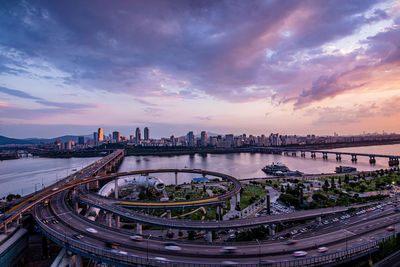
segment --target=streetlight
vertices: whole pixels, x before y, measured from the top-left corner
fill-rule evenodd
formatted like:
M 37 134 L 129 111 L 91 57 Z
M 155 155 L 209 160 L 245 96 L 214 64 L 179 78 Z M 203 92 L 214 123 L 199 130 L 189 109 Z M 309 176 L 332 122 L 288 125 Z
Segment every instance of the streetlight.
M 37 192 L 37 185 L 39 184 L 40 186 L 40 183 L 35 183 L 35 195 Z
M 147 239 L 147 250 L 146 263 L 148 263 L 148 259 L 150 258 L 148 258 L 149 248 L 149 240 L 152 235 L 150 234 Z
M 258 244 L 259 251 L 258 255 L 259 253 L 259 264 L 261 264 L 261 245 L 259 240 L 257 238 L 256 240 Z

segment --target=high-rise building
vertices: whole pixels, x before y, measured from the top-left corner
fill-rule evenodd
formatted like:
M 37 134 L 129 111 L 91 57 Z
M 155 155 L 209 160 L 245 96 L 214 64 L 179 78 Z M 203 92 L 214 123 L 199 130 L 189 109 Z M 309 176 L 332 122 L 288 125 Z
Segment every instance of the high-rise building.
M 84 145 L 84 136 L 79 136 L 78 139 L 78 144 L 80 145 Z
M 136 138 L 136 142 L 137 144 L 140 143 L 141 139 L 141 133 L 140 128 L 136 128 L 135 136 Z
M 144 140 L 149 140 L 149 129 L 150 128 L 146 127 L 144 129 Z
M 120 142 L 120 132 L 116 131 L 114 131 L 113 134 L 113 140 L 115 140 L 115 142 Z
M 233 134 L 227 134 L 226 136 L 225 134 L 226 147 L 232 147 L 234 143 L 234 138 Z
M 98 142 L 101 143 L 104 141 L 104 137 L 103 128 L 98 128 Z
M 208 141 L 207 137 L 207 133 L 204 131 L 202 131 L 201 134 L 201 146 L 203 146 L 203 147 L 207 146 L 207 141 Z
M 175 146 L 176 144 L 176 140 L 173 134 L 170 138 L 170 139 L 172 146 Z
M 98 132 L 93 132 L 93 136 L 94 144 L 97 145 L 98 143 Z
M 193 131 L 189 131 L 191 132 L 188 132 L 187 137 L 188 146 L 190 147 L 194 147 L 195 145 L 194 136 Z

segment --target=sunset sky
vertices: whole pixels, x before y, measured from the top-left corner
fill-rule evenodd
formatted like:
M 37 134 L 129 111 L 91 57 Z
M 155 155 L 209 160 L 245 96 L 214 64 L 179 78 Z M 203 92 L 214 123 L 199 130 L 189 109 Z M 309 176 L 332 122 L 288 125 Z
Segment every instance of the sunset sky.
M 358 134 L 364 132 L 400 132 L 400 1 L 351 0 L 313 1 L 242 1 L 164 1 L 3 1 L 0 5 L 0 135 L 19 138 L 32 137 L 53 137 L 68 134 L 88 134 L 103 126 L 106 133 L 119 129 L 122 135 L 133 134 L 136 127 L 149 126 L 152 137 L 186 134 L 190 130 L 197 132 L 204 130 L 224 134 L 228 133 L 267 134 L 274 132 L 285 134 Z

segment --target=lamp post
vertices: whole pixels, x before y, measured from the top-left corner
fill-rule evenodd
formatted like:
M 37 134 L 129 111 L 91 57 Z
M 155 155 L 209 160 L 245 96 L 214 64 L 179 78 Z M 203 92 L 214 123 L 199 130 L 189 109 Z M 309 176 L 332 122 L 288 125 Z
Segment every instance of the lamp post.
M 259 254 L 258 252 L 259 256 L 259 264 L 261 264 L 261 245 L 259 240 L 257 238 L 256 241 L 257 241 L 259 250 L 258 249 Z
M 147 251 L 146 256 L 147 254 L 146 259 L 146 263 L 148 263 L 149 257 L 148 258 L 149 248 L 149 240 L 152 235 L 150 234 L 147 239 Z
M 39 184 L 40 186 L 40 183 L 35 183 L 35 195 L 37 192 L 37 185 Z

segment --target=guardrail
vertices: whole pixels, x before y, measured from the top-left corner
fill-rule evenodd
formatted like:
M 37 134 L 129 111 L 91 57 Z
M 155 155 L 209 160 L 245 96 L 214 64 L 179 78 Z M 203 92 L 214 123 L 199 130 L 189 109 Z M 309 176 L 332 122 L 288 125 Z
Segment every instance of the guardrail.
M 36 215 L 35 219 L 45 235 L 50 239 L 60 245 L 67 248 L 73 252 L 92 259 L 101 261 L 120 266 L 131 266 L 132 264 L 140 266 L 185 266 L 202 267 L 221 266 L 225 265 L 224 263 L 218 264 L 213 263 L 213 264 L 190 262 L 174 261 L 168 261 L 152 259 L 127 254 L 123 254 L 119 252 L 93 246 L 74 239 L 57 232 L 42 222 L 40 220 Z M 258 262 L 239 264 L 234 265 L 246 267 L 255 266 L 272 266 L 276 267 L 299 266 L 319 266 L 325 264 L 330 264 L 344 262 L 358 258 L 369 254 L 375 252 L 379 249 L 379 243 L 400 234 L 400 232 L 398 232 L 375 240 L 343 250 L 338 251 L 322 255 L 298 259 L 278 261 Z

